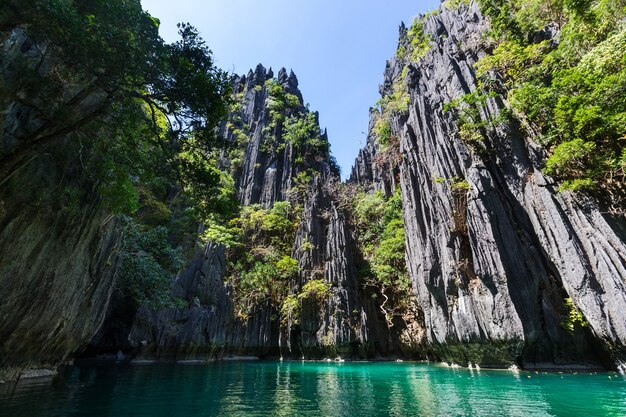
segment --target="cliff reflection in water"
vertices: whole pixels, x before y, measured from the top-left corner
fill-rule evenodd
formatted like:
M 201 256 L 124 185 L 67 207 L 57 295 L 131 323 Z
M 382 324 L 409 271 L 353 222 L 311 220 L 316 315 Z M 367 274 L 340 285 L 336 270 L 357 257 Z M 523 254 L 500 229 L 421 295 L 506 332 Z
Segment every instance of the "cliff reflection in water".
M 574 416 L 595 415 L 623 415 L 626 411 L 626 380 L 616 374 L 600 373 L 561 374 L 557 373 L 543 374 L 520 372 L 455 369 L 426 364 L 402 363 L 238 362 L 224 362 L 206 365 L 183 365 L 81 366 L 68 369 L 65 375 L 51 381 L 24 381 L 0 386 L 0 415 L 17 417 L 36 416 L 207 416 L 218 415 L 241 416 L 266 415 L 289 416 L 295 415 L 314 416 L 324 415 L 353 416 L 388 415 L 488 415 L 535 416 L 562 415 Z

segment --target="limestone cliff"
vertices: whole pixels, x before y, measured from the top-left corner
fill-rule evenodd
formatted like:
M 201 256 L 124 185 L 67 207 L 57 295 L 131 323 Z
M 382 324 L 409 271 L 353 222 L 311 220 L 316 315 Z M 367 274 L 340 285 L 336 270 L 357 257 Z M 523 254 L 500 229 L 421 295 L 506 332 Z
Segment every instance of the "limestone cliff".
M 614 366 L 623 360 L 626 337 L 624 313 L 626 306 L 626 237 L 624 219 L 604 213 L 595 202 L 579 195 L 558 191 L 555 183 L 540 172 L 546 158 L 540 146 L 513 121 L 493 123 L 508 104 L 499 96 L 491 96 L 477 106 L 480 116 L 488 128 L 482 130 L 479 143 L 463 140 L 458 121 L 444 105 L 478 89 L 473 65 L 486 53 L 485 33 L 488 25 L 475 2 L 452 11 L 442 5 L 438 12 L 424 18 L 422 27 L 429 46 L 422 59 L 411 61 L 396 56 L 388 62 L 382 91 L 383 97 L 393 95 L 400 79 L 408 94 L 407 108 L 390 119 L 392 133 L 399 139 L 401 156 L 399 164 L 407 242 L 407 262 L 415 293 L 424 311 L 428 342 L 435 357 L 463 364 L 478 363 L 482 366 L 508 366 L 514 364 L 529 367 L 581 364 Z M 359 155 L 352 176 L 354 181 L 373 180 L 384 186 L 380 171 L 372 162 L 380 148 L 371 136 L 369 142 Z M 570 333 L 562 325 L 572 308 L 579 309 L 589 327 L 576 326 Z M 407 46 L 407 29 L 402 26 L 399 47 Z M 570 297 L 574 306 L 565 302 Z
M 413 42 L 410 28 L 400 27 L 399 54 L 388 62 L 381 91 L 384 104 L 395 108 L 387 114 L 372 108 L 368 140 L 355 162 L 348 185 L 342 184 L 329 150 L 327 132 L 320 132 L 318 117 L 306 107 L 295 75 L 282 69 L 276 74 L 259 65 L 255 70 L 232 79 L 234 104 L 219 134 L 229 146 L 215 158 L 232 177 L 240 206 L 268 209 L 286 200 L 299 208 L 293 235 L 284 237 L 299 272 L 281 284 L 294 297 L 313 281 L 323 282 L 330 294 L 322 300 L 297 298 L 302 308 L 298 318 L 288 316 L 269 298 L 254 303 L 245 315 L 238 314 L 232 278 L 233 260 L 227 245 L 210 240 L 201 244 L 179 274 L 172 278 L 172 294 L 179 306 L 154 309 L 145 305 L 125 319 L 129 327 L 115 328 L 118 303 L 110 303 L 116 282 L 121 224 L 102 203 L 95 183 L 84 175 L 81 143 L 49 129 L 38 92 L 22 90 L 19 71 L 10 63 L 19 60 L 35 72 L 52 73 L 56 66 L 40 44 L 36 49 L 20 30 L 2 35 L 0 73 L 2 77 L 0 167 L 0 379 L 16 377 L 24 368 L 58 365 L 91 342 L 92 352 L 126 353 L 156 360 L 211 359 L 237 354 L 307 358 L 335 357 L 358 358 L 399 355 L 431 358 L 465 365 L 538 367 L 565 366 L 618 367 L 626 360 L 626 225 L 624 218 L 606 213 L 594 200 L 579 194 L 560 192 L 554 181 L 541 172 L 547 156 L 535 137 L 512 118 L 499 117 L 508 111 L 508 102 L 497 94 L 474 103 L 481 126 L 469 140 L 450 104 L 479 88 L 473 65 L 488 52 L 485 33 L 489 26 L 475 2 L 460 2 L 454 11 L 445 6 L 420 20 L 422 42 Z M 384 297 L 365 282 L 361 270 L 366 261 L 358 240 L 350 198 L 357 192 L 391 196 L 401 188 L 407 268 L 412 287 L 413 315 L 393 323 L 386 314 Z M 71 125 L 95 113 L 104 96 L 98 91 L 84 91 L 79 80 L 71 80 L 57 94 Z M 284 123 L 294 117 L 313 119 L 313 137 L 287 138 Z M 53 135 L 60 146 L 31 140 Z M 574 313 L 578 322 L 563 325 Z M 106 316 L 108 325 L 98 332 Z
M 377 324 L 376 310 L 363 301 L 364 293 L 356 275 L 354 247 L 351 233 L 342 210 L 334 199 L 332 186 L 340 180 L 327 152 L 307 145 L 300 147 L 285 139 L 283 129 L 273 122 L 271 89 L 274 82 L 279 83 L 283 91 L 303 103 L 296 76 L 281 69 L 275 79 L 272 72 L 259 65 L 253 72 L 233 80 L 234 94 L 238 102 L 223 129 L 223 137 L 232 143 L 243 137 L 243 152 L 236 160 L 225 158 L 224 165 L 232 170 L 240 203 L 244 205 L 258 204 L 269 209 L 277 201 L 293 200 L 302 205 L 301 222 L 293 243 L 292 255 L 299 265 L 299 278 L 289 284 L 290 293 L 297 294 L 310 279 L 323 279 L 331 288 L 331 298 L 321 306 L 314 303 L 304 303 L 301 319 L 296 322 L 281 320 L 279 312 L 268 303 L 256 305 L 247 320 L 236 317 L 233 309 L 231 289 L 227 283 L 225 247 L 210 241 L 184 272 L 175 279 L 174 293 L 188 302 L 190 307 L 153 311 L 143 308 L 135 321 L 130 337 L 132 344 L 140 349 L 140 356 L 162 359 L 211 358 L 229 354 L 245 354 L 319 358 L 323 356 L 341 354 L 348 357 L 363 357 L 377 353 L 388 353 L 386 341 L 375 350 L 370 334 Z M 286 110 L 286 117 L 307 112 L 301 103 Z M 297 176 L 301 173 L 311 174 L 304 187 L 298 188 Z M 322 143 L 327 141 L 325 131 L 321 136 Z
M 74 146 L 59 135 L 61 147 L 40 146 L 36 139 L 49 135 L 46 114 L 41 112 L 42 98 L 38 93 L 24 89 L 19 77 L 19 62 L 44 74 L 53 71 L 55 64 L 44 48 L 36 47 L 19 28 L 5 35 L 1 43 L 0 80 L 3 90 L 1 104 L 0 177 L 0 379 L 14 378 L 27 368 L 57 365 L 87 344 L 104 319 L 115 278 L 117 247 L 120 235 L 119 223 L 102 207 L 100 198 L 94 190 L 94 184 L 82 177 L 82 168 Z M 97 93 L 81 96 L 80 85 L 66 85 L 62 95 L 66 104 L 71 106 L 76 117 L 91 112 L 101 98 Z M 19 158 L 14 158 L 16 150 L 22 151 Z

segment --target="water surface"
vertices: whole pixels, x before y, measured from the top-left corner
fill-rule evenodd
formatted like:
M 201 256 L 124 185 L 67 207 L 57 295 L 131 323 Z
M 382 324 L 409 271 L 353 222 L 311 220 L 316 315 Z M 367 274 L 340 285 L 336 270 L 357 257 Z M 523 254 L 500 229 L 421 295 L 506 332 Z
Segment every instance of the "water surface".
M 200 365 L 108 365 L 72 367 L 53 381 L 24 381 L 18 385 L 0 384 L 0 417 L 97 416 L 149 416 L 153 417 L 222 416 L 409 416 L 421 415 L 428 416 L 569 416 L 626 415 L 626 379 L 614 373 L 543 374 L 521 372 L 454 369 L 430 364 L 408 363 L 228 362 Z

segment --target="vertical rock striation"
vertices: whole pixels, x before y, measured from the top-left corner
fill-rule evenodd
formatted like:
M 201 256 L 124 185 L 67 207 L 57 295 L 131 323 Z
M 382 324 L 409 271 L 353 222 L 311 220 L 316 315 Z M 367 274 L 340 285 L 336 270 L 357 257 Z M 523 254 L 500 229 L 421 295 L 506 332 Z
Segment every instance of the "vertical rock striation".
M 482 131 L 483 138 L 477 144 L 462 140 L 453 112 L 443 109 L 446 104 L 478 89 L 473 66 L 485 52 L 484 36 L 487 24 L 475 2 L 452 11 L 442 5 L 439 12 L 423 18 L 423 30 L 430 42 L 430 49 L 422 59 L 412 63 L 396 57 L 388 61 L 382 93 L 388 97 L 403 71 L 409 96 L 408 110 L 391 118 L 392 131 L 400 140 L 401 152 L 400 173 L 406 234 L 408 267 L 418 301 L 424 311 L 428 342 L 435 357 L 459 363 L 478 363 L 482 366 L 506 366 L 517 364 L 526 367 L 583 364 L 593 366 L 613 366 L 623 358 L 626 344 L 626 287 L 626 236 L 623 218 L 615 218 L 603 212 L 594 202 L 567 192 L 559 193 L 555 184 L 541 173 L 544 156 L 540 147 L 513 122 L 502 123 Z M 371 165 L 378 148 L 371 137 L 359 155 L 351 177 L 355 180 L 375 181 L 377 175 Z M 508 105 L 501 97 L 490 97 L 477 105 L 482 120 L 489 126 Z M 570 333 L 562 325 L 570 311 L 564 301 L 571 298 L 588 323 L 588 327 L 577 326 Z M 401 28 L 400 46 L 407 44 L 406 28 Z M 609 351 L 614 364 L 605 363 Z
M 516 365 L 528 368 L 577 365 L 615 367 L 626 361 L 626 225 L 623 218 L 606 214 L 597 203 L 585 197 L 557 190 L 555 183 L 541 172 L 546 156 L 533 137 L 514 121 L 499 121 L 508 104 L 502 97 L 490 95 L 474 105 L 482 122 L 479 140 L 468 140 L 449 104 L 479 89 L 473 65 L 486 53 L 485 35 L 488 25 L 474 1 L 450 11 L 445 5 L 420 21 L 427 46 L 419 59 L 401 54 L 388 61 L 381 93 L 385 99 L 401 101 L 387 118 L 391 134 L 384 145 L 378 140 L 380 112 L 372 109 L 368 140 L 356 159 L 350 181 L 370 192 L 381 191 L 388 197 L 400 186 L 402 194 L 407 266 L 418 311 L 401 329 L 390 330 L 378 296 L 367 290 L 358 269 L 364 264 L 329 151 L 326 132 L 320 133 L 317 145 L 288 140 L 276 113 L 275 86 L 290 97 L 291 105 L 280 109 L 283 118 L 307 114 L 296 76 L 281 68 L 277 75 L 261 66 L 232 80 L 237 104 L 220 130 L 225 140 L 239 147 L 236 154 L 224 152 L 220 163 L 233 174 L 239 203 L 267 208 L 286 200 L 303 207 L 291 254 L 298 263 L 300 274 L 289 283 L 289 294 L 299 294 L 311 280 L 322 280 L 331 290 L 324 301 L 304 299 L 299 320 L 285 319 L 269 300 L 257 303 L 246 318 L 237 316 L 226 247 L 208 241 L 173 281 L 172 292 L 185 306 L 155 310 L 142 306 L 122 339 L 143 358 L 169 360 L 217 358 L 232 354 L 318 358 L 336 356 L 355 358 L 404 353 L 408 347 L 420 349 L 424 330 L 430 357 L 456 363 L 498 367 Z M 92 345 L 113 346 L 104 332 L 93 338 L 105 318 L 115 281 L 120 230 L 119 222 L 102 208 L 94 185 L 82 178 L 82 164 L 75 147 L 51 147 L 27 140 L 46 134 L 46 115 L 37 110 L 42 98 L 20 89 L 19 75 L 11 64 L 16 59 L 44 73 L 55 66 L 43 49 L 34 47 L 19 29 L 2 38 L 0 72 L 5 93 L 0 98 L 2 135 L 0 158 L 0 379 L 15 377 L 26 368 L 57 365 L 92 339 Z M 83 94 L 78 79 L 58 94 L 75 122 L 95 111 L 105 97 L 97 91 Z M 400 27 L 400 50 L 412 49 L 410 28 Z M 571 314 L 579 311 L 585 325 L 563 326 Z M 78 198 L 71 193 L 75 188 L 85 191 Z M 318 114 L 313 115 L 319 132 Z
M 294 161 L 295 156 L 293 147 L 291 143 L 286 143 L 282 151 L 265 152 L 262 148 L 266 134 L 276 137 L 278 142 L 282 140 L 281 132 L 275 126 L 271 132 L 265 132 L 263 128 L 268 128 L 271 123 L 270 110 L 267 109 L 269 95 L 265 83 L 273 79 L 273 73 L 271 69 L 267 70 L 259 64 L 254 72 L 250 71 L 247 76 L 238 77 L 234 81 L 236 94 L 243 94 L 243 108 L 241 112 L 242 121 L 250 137 L 250 141 L 242 158 L 242 166 L 235 176 L 240 201 L 243 205 L 260 204 L 265 208 L 270 207 L 275 201 L 284 201 L 288 199 L 287 193 L 293 188 L 293 180 L 300 167 Z M 279 71 L 276 79 L 286 93 L 295 95 L 302 103 L 302 95 L 298 88 L 298 81 L 293 71 L 288 75 L 284 68 Z M 231 130 L 227 129 L 225 133 L 227 139 L 233 140 Z
M 81 178 L 82 168 L 70 141 L 61 136 L 59 140 L 64 146 L 44 146 L 24 140 L 35 133 L 46 136 L 46 115 L 38 110 L 43 100 L 38 91 L 24 91 L 20 82 L 17 62 L 46 74 L 54 69 L 56 64 L 43 46 L 35 47 L 21 29 L 15 29 L 0 42 L 0 83 L 4 91 L 0 102 L 0 172 L 0 316 L 0 380 L 17 378 L 25 369 L 57 365 L 86 345 L 103 322 L 115 280 L 117 264 L 116 252 L 120 233 L 119 222 L 103 209 L 93 184 Z M 102 97 L 96 93 L 77 99 L 81 85 L 66 85 L 61 95 L 76 117 L 92 110 Z M 86 190 L 82 197 L 71 193 L 76 189 Z M 20 151 L 20 158 L 14 158 L 15 151 Z
M 272 119 L 272 83 L 277 82 L 285 93 L 295 96 L 303 103 L 296 76 L 282 68 L 275 79 L 273 72 L 260 65 L 245 76 L 235 77 L 233 83 L 238 105 L 223 128 L 224 138 L 232 143 L 242 143 L 237 134 L 245 137 L 244 151 L 238 161 L 223 161 L 234 175 L 239 200 L 242 205 L 258 204 L 269 209 L 277 201 L 296 201 L 303 206 L 302 220 L 293 243 L 293 256 L 298 262 L 300 270 L 299 278 L 290 284 L 290 293 L 297 294 L 310 279 L 323 279 L 331 288 L 331 298 L 321 306 L 305 300 L 301 319 L 297 323 L 285 321 L 281 327 L 278 311 L 268 303 L 255 306 L 249 318 L 242 319 L 235 316 L 231 289 L 227 283 L 224 249 L 221 245 L 209 242 L 182 274 L 175 279 L 174 294 L 190 303 L 190 308 L 175 308 L 153 311 L 143 308 L 135 320 L 130 336 L 131 343 L 140 349 L 140 356 L 165 360 L 220 357 L 226 354 L 245 354 L 320 358 L 326 356 L 339 354 L 352 357 L 361 357 L 374 352 L 369 348 L 368 319 L 356 273 L 352 237 L 344 216 L 334 200 L 332 188 L 339 178 L 329 162 L 329 152 L 306 147 L 297 149 L 295 144 L 285 139 L 283 130 Z M 313 173 L 306 190 L 297 189 L 296 178 L 299 173 Z M 286 118 L 305 111 L 303 105 L 286 109 Z M 321 141 L 327 142 L 326 132 L 322 132 Z
M 368 134 L 365 146 L 360 150 L 351 171 L 349 182 L 362 186 L 369 191 L 378 190 L 383 191 L 388 197 L 398 185 L 399 158 L 393 161 L 387 161 L 388 158 L 383 158 L 384 152 L 381 148 L 375 137 L 375 124 L 378 116 L 376 110 L 370 109 L 370 120 L 368 128 Z M 381 87 L 381 94 L 385 93 Z
M 364 357 L 375 353 L 369 346 L 369 320 L 363 300 L 363 294 L 356 275 L 354 245 L 345 215 L 334 200 L 331 189 L 338 178 L 330 179 L 323 175 L 315 179 L 306 202 L 301 224 L 297 233 L 294 252 L 301 271 L 300 281 L 294 284 L 295 289 L 301 288 L 309 279 L 322 278 L 331 285 L 332 295 L 322 309 L 312 303 L 305 304 L 299 325 L 289 324 L 286 330 L 288 336 L 287 352 L 293 355 L 302 355 L 312 357 L 339 355 L 343 357 Z

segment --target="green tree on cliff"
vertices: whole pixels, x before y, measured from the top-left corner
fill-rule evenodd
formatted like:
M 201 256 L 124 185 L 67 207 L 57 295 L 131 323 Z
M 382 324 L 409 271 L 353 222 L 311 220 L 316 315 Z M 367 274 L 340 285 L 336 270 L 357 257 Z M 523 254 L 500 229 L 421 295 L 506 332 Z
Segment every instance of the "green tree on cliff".
M 7 34 L 14 30 L 25 30 L 32 46 L 41 52 L 41 64 L 33 66 L 25 62 L 15 62 L 12 69 L 21 74 L 19 84 L 2 92 L 12 99 L 26 105 L 39 116 L 42 124 L 15 137 L 16 145 L 8 149 L 0 149 L 0 170 L 8 176 L 31 151 L 37 151 L 71 137 L 81 136 L 84 144 L 93 145 L 94 173 L 105 172 L 110 174 L 96 179 L 104 185 L 119 189 L 110 195 L 129 195 L 122 191 L 130 175 L 144 175 L 158 171 L 160 175 L 171 175 L 193 192 L 203 192 L 209 196 L 219 183 L 219 173 L 206 162 L 206 157 L 218 142 L 215 129 L 226 113 L 229 86 L 226 73 L 214 67 L 211 52 L 194 28 L 187 24 L 179 24 L 180 41 L 167 45 L 158 34 L 159 21 L 143 11 L 139 0 L 106 1 L 102 0 L 38 0 L 28 1 L 10 0 L 0 5 L 0 28 Z M 133 208 L 132 204 L 113 205 L 122 208 Z M 111 151 L 124 158 L 109 158 Z
M 196 29 L 188 24 L 179 24 L 179 41 L 168 44 L 158 35 L 159 21 L 143 10 L 139 0 L 7 0 L 0 3 L 0 40 L 11 46 L 11 39 L 18 39 L 19 51 L 0 50 L 0 61 L 5 65 L 0 71 L 0 103 L 18 103 L 36 122 L 0 139 L 0 185 L 29 163 L 38 164 L 46 157 L 64 169 L 64 185 L 43 187 L 53 200 L 58 187 L 65 189 L 67 195 L 78 196 L 84 201 L 98 197 L 111 214 L 127 215 L 121 248 L 120 283 L 125 294 L 137 303 L 168 304 L 171 277 L 183 266 L 183 249 L 190 246 L 199 222 L 209 213 L 229 209 L 232 202 L 232 182 L 216 166 L 214 153 L 221 145 L 217 131 L 229 104 L 230 84 L 226 73 L 215 67 L 211 53 Z

